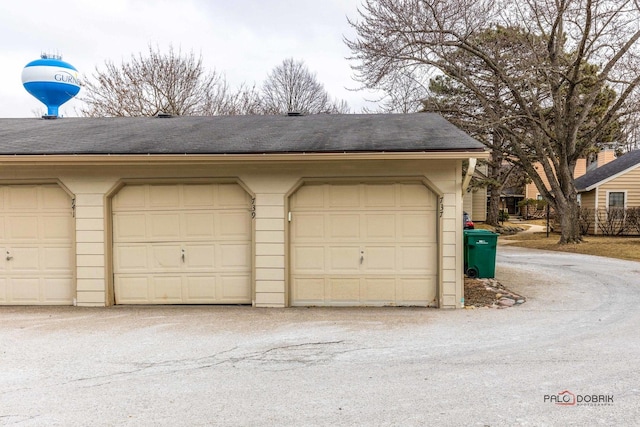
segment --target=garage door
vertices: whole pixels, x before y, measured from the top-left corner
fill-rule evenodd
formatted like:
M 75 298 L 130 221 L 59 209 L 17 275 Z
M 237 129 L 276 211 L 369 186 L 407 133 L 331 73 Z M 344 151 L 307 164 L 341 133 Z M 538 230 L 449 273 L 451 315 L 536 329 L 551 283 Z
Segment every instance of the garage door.
M 113 223 L 114 279 L 116 304 L 226 304 L 251 303 L 251 198 L 238 184 L 181 184 L 177 185 L 126 185 L 112 200 Z
M 0 305 L 71 305 L 75 296 L 74 273 L 74 254 L 73 245 L 74 227 L 72 207 L 72 201 L 69 195 L 57 185 L 10 185 L 0 187 L 0 245 L 2 252 L 0 256 Z
M 436 196 L 421 183 L 393 183 L 389 184 L 364 183 L 347 185 L 323 184 L 302 186 L 291 198 L 291 305 L 348 306 L 368 306 L 391 305 L 424 306 L 435 305 L 437 264 Z

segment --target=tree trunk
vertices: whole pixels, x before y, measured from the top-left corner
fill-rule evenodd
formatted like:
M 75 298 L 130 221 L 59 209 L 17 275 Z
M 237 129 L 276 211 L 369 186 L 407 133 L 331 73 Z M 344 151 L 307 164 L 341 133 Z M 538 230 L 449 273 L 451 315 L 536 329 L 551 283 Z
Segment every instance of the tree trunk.
M 500 197 L 501 189 L 493 185 L 487 187 L 489 198 L 489 204 L 488 206 L 486 224 L 493 226 L 498 226 L 499 219 L 500 203 Z
M 558 203 L 555 209 L 556 215 L 559 215 L 561 230 L 560 244 L 575 243 L 582 243 L 582 235 L 580 231 L 579 220 L 579 207 L 575 192 L 565 201 Z

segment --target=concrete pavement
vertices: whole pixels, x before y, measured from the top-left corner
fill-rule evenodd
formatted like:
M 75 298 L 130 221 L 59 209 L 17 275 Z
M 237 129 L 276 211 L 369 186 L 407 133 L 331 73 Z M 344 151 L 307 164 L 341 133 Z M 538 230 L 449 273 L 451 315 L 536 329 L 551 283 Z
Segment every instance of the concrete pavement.
M 0 307 L 0 425 L 37 426 L 264 425 L 340 425 L 404 426 L 419 425 L 537 426 L 546 425 L 634 425 L 640 417 L 640 263 L 503 246 L 498 251 L 498 279 L 513 291 L 527 296 L 527 304 L 506 309 L 446 310 L 408 308 L 290 309 L 255 309 L 247 307 L 114 307 L 105 309 Z M 585 396 L 611 396 L 612 401 L 596 405 L 584 403 Z M 558 400 L 572 395 L 583 400 L 575 405 L 558 405 Z

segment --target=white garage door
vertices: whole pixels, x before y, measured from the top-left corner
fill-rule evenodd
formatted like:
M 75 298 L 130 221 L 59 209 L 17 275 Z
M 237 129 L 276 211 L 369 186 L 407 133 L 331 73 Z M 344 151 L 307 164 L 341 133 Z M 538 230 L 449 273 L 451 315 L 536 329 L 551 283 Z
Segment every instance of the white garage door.
M 394 305 L 427 306 L 436 304 L 437 245 L 436 208 L 436 195 L 420 183 L 393 183 L 389 184 L 363 183 L 346 185 L 324 184 L 302 186 L 291 198 L 291 304 L 301 306 L 316 305 L 323 306 Z
M 127 185 L 113 199 L 112 207 L 113 215 L 114 288 L 117 304 L 226 304 L 251 303 L 251 198 L 238 184 L 180 184 L 176 185 Z
M 71 305 L 75 296 L 74 275 L 74 254 L 73 245 L 74 227 L 72 201 L 68 194 L 57 185 L 9 185 L 0 187 L 0 277 L 0 305 Z

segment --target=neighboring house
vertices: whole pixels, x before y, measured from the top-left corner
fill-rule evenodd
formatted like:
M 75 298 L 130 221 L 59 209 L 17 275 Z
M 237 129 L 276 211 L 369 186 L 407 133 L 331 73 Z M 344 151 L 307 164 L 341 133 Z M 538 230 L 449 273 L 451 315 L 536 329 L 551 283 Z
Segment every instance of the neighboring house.
M 482 222 L 486 221 L 487 211 L 487 191 L 486 186 L 478 187 L 469 186 L 464 192 L 463 203 L 463 210 L 468 213 L 473 222 Z M 486 163 L 476 166 L 473 176 L 473 179 L 483 181 L 487 179 L 487 171 L 488 167 Z
M 510 215 L 520 215 L 521 213 L 520 209 L 519 202 L 523 200 L 522 187 L 517 188 L 513 187 L 508 188 L 504 188 L 500 196 L 500 210 L 505 211 Z
M 610 208 L 623 208 L 640 207 L 640 150 L 634 150 L 623 155 L 612 161 L 594 169 L 574 181 L 579 194 L 581 207 L 592 211 L 593 216 L 590 223 L 589 232 L 595 234 L 599 234 L 599 226 L 598 222 Z
M 484 146 L 439 116 L 425 113 L 404 115 L 231 116 L 223 117 L 0 119 L 0 241 L 4 255 L 0 261 L 0 304 L 105 306 L 115 304 L 248 304 L 259 307 L 389 305 L 460 307 L 463 296 L 462 197 L 463 180 L 462 162 L 486 158 Z
M 603 166 L 611 161 L 615 160 L 615 150 L 611 148 L 606 148 L 587 158 L 582 158 L 577 160 L 574 172 L 574 178 L 576 179 L 582 176 L 587 172 Z M 541 200 L 542 196 L 533 181 L 525 185 L 524 196 L 525 199 L 532 199 Z M 534 164 L 535 169 L 539 171 L 540 176 L 547 189 L 551 187 L 539 161 Z

